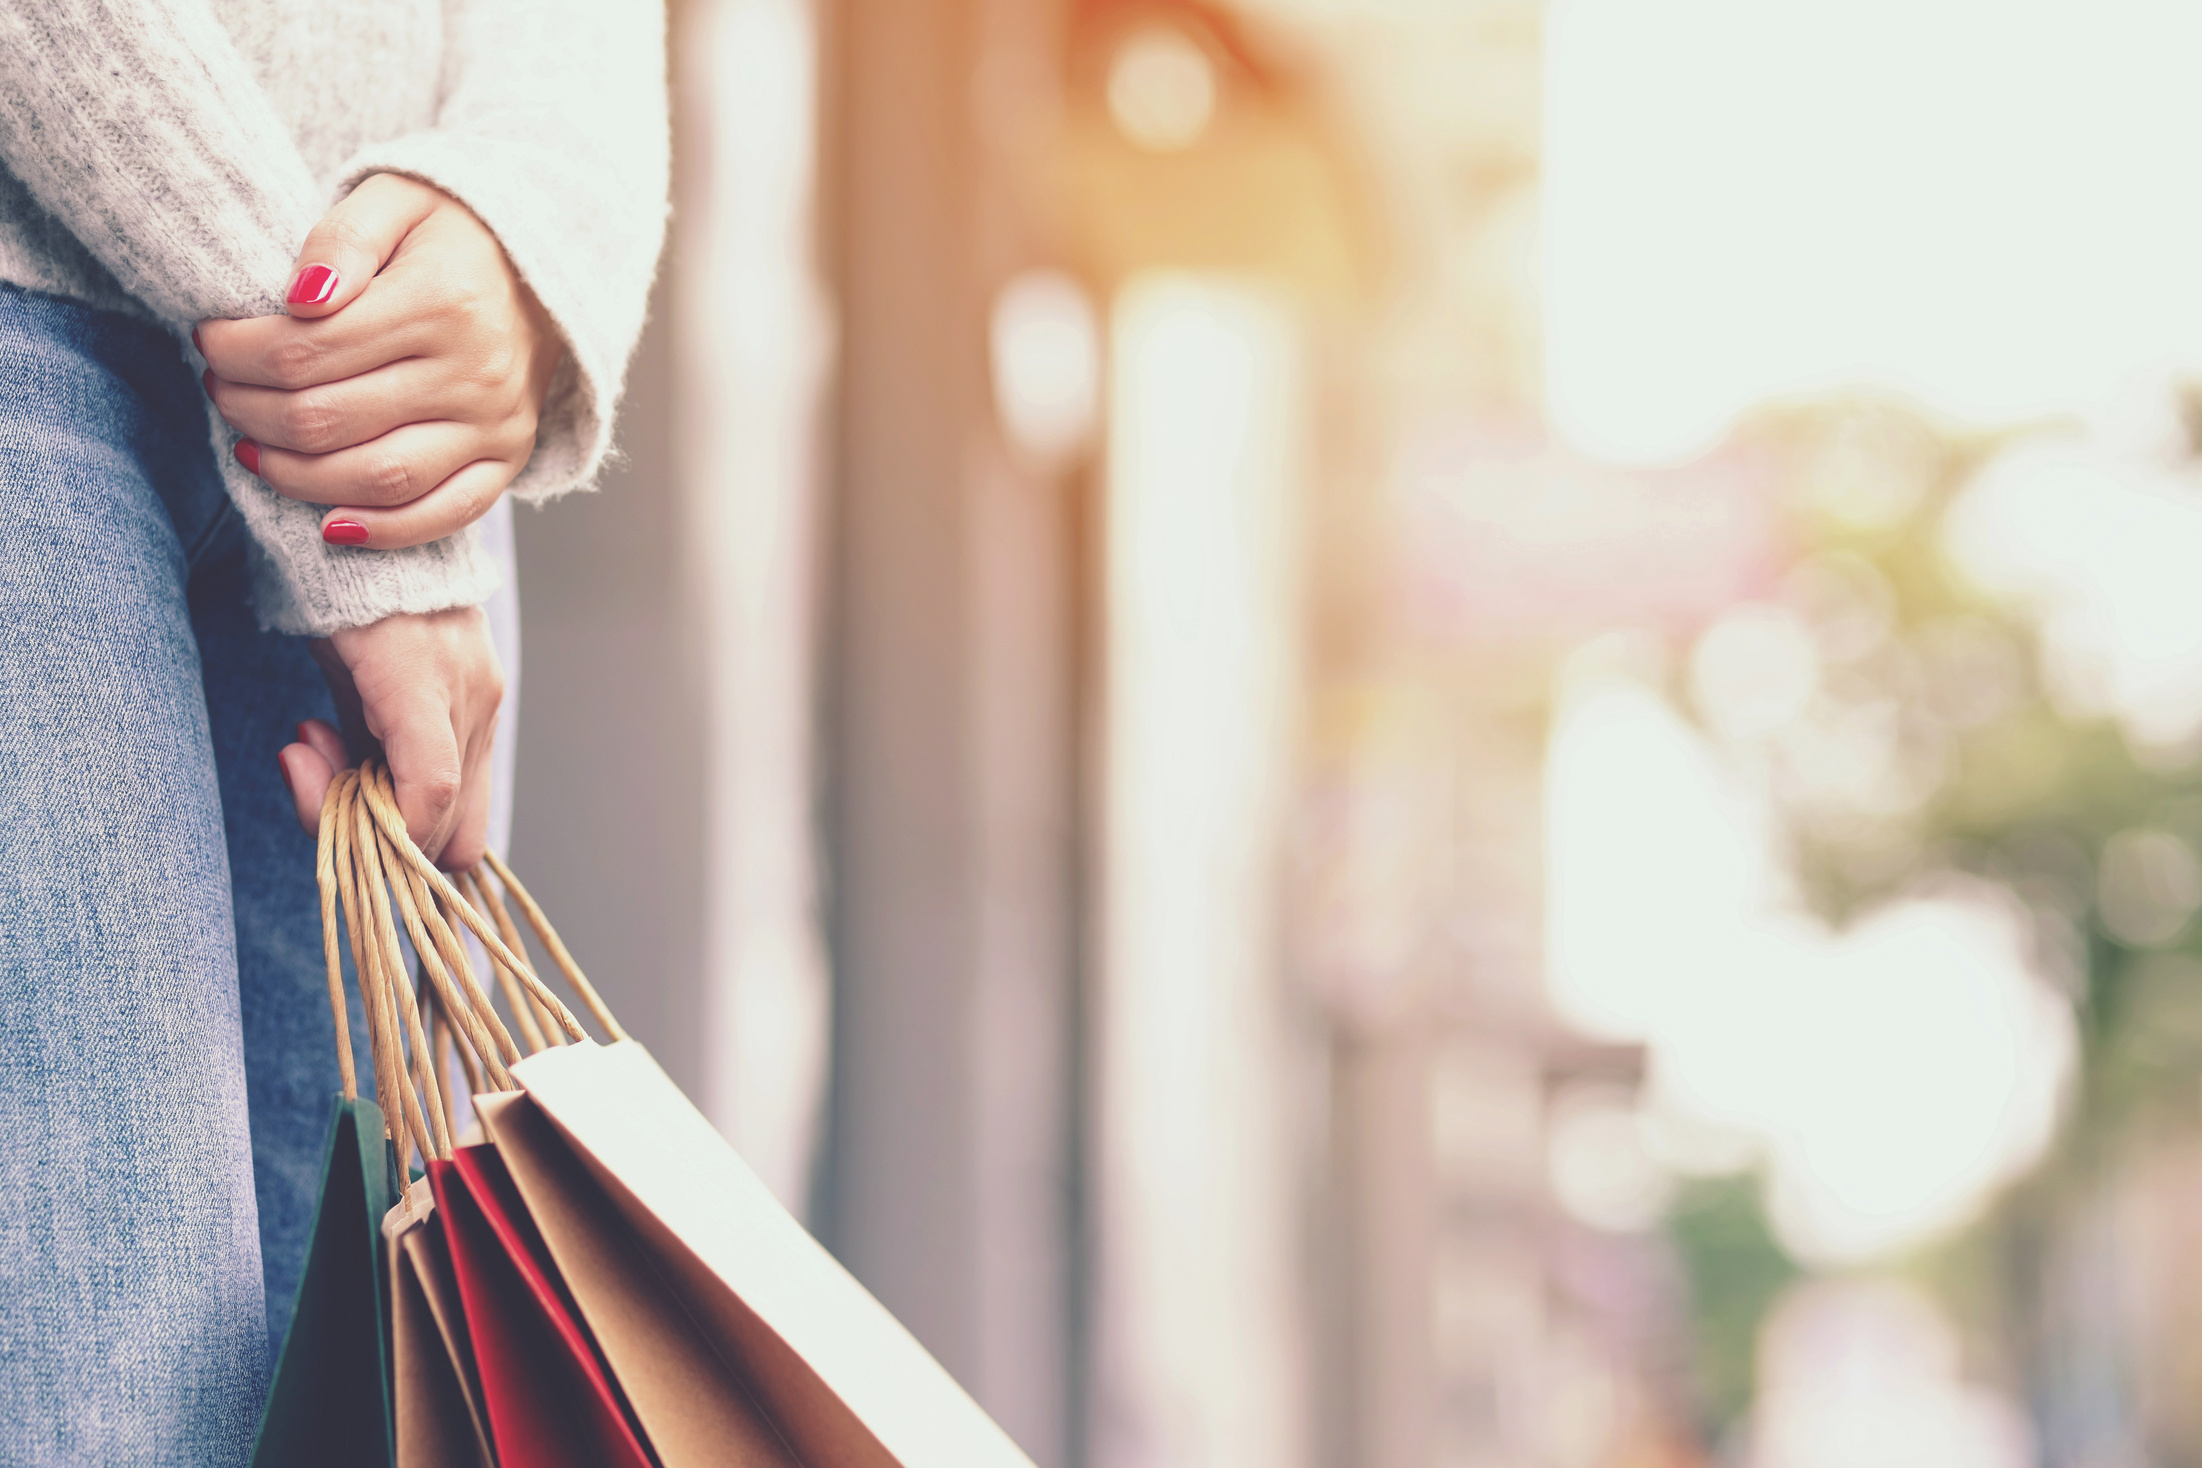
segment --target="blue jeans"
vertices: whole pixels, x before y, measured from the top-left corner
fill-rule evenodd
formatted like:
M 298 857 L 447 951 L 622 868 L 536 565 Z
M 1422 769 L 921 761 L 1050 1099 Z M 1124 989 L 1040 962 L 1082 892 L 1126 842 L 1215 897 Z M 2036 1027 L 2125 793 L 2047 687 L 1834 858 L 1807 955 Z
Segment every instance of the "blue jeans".
M 302 718 L 335 716 L 303 641 L 258 630 L 248 603 L 248 541 L 211 462 L 202 392 L 167 334 L 131 319 L 0 286 L 0 1463 L 232 1465 L 244 1461 L 304 1255 L 335 1068 L 310 840 L 298 828 L 273 758 Z

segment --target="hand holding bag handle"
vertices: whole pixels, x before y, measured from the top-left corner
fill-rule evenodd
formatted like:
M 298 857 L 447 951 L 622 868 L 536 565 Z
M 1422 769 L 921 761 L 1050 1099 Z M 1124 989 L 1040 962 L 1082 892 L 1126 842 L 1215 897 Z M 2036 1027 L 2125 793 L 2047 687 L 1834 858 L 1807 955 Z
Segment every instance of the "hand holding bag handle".
M 443 1036 L 455 1042 L 470 1085 L 510 1091 L 515 1085 L 509 1068 L 523 1053 L 493 1006 L 460 937 L 463 931 L 481 942 L 528 1046 L 525 1053 L 588 1038 L 579 1021 L 528 964 L 505 899 L 516 905 L 583 1005 L 614 1042 L 628 1037 L 527 890 L 499 857 L 450 879 L 429 861 L 407 834 L 386 766 L 372 759 L 332 780 L 324 805 L 317 859 L 330 997 L 346 1098 L 357 1094 L 334 917 L 341 905 L 361 993 L 378 1094 L 396 1101 L 385 1108 L 386 1127 L 400 1157 L 449 1157 L 452 1143 L 449 1072 L 438 1064 Z M 399 924 L 420 958 L 420 992 L 405 978 Z

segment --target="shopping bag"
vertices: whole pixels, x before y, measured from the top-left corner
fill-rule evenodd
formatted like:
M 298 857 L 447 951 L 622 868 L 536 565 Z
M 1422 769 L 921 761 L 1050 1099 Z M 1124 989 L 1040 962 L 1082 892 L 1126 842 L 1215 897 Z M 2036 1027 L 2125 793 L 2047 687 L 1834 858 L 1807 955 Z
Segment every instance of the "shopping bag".
M 409 843 L 384 772 L 364 769 L 358 782 L 364 860 L 379 850 L 382 870 L 361 880 L 379 904 L 386 881 L 445 1013 L 455 1024 L 488 1142 L 454 1149 L 425 1101 L 426 1124 L 406 1128 L 428 1161 L 437 1201 L 433 1222 L 449 1245 L 493 1447 L 502 1463 L 628 1462 L 623 1426 L 666 1464 L 799 1462 L 811 1468 L 1032 1468 L 1027 1458 L 920 1345 L 789 1213 L 611 1016 L 525 890 L 493 855 L 487 864 L 610 1042 L 598 1044 L 533 972 L 485 875 L 481 911 Z M 455 937 L 462 928 L 479 940 L 496 968 L 552 1032 L 543 1048 L 522 1059 Z M 416 1057 L 425 1051 L 418 1022 L 399 1004 Z M 543 1430 L 562 1415 L 576 1429 L 561 1443 Z M 436 1086 L 432 1067 L 415 1067 L 424 1096 Z M 716 1445 L 707 1440 L 705 1423 L 724 1425 Z
M 397 1460 L 401 1468 L 494 1468 L 480 1385 L 457 1287 L 441 1231 L 424 1225 L 435 1208 L 426 1179 L 411 1185 L 402 1203 L 387 1214 L 381 1227 L 390 1263 L 391 1353 Z
M 738 1367 L 799 1461 L 817 1468 L 1030 1468 L 1029 1459 L 896 1319 L 806 1232 L 636 1041 L 551 1048 L 518 1062 L 512 1074 L 634 1236 L 645 1259 L 669 1281 L 721 1358 Z
M 342 775 L 323 814 L 324 827 L 335 824 L 334 875 L 343 899 L 380 1087 L 401 1102 L 392 1128 L 396 1155 L 408 1158 L 416 1149 L 429 1171 L 448 1164 L 456 1129 L 446 1054 L 435 1037 L 451 1033 L 455 1013 L 467 1012 L 478 1035 L 482 996 L 460 988 L 473 979 L 460 955 L 458 975 L 444 965 L 457 946 L 432 910 L 424 916 L 422 898 L 373 821 L 359 776 Z M 466 1314 L 459 1269 L 433 1182 L 425 1175 L 412 1183 L 381 1223 L 391 1309 L 388 1349 L 397 1468 L 494 1468 L 498 1464 L 475 1327 Z M 401 915 L 421 957 L 421 993 L 406 981 L 396 923 Z M 533 1460 L 509 1455 L 506 1468 Z M 468 1074 L 479 1074 L 480 1063 L 470 1058 Z
M 400 1151 L 419 1149 L 426 1175 L 384 1221 L 393 1302 L 391 1347 L 398 1468 L 503 1462 L 507 1468 L 654 1468 L 620 1393 L 572 1305 L 492 1146 L 458 1135 L 447 1046 L 454 1042 L 471 1089 L 488 1077 L 509 1087 L 504 1060 L 519 1058 L 458 940 L 457 893 L 430 868 L 433 885 L 405 866 L 385 773 L 369 766 L 335 800 L 337 880 L 354 933 L 369 1030 L 385 1086 L 403 1098 Z M 420 962 L 418 991 L 404 980 L 399 921 Z M 560 1016 L 578 1035 L 579 1025 L 558 1005 Z
M 448 1148 L 448 1129 L 412 990 L 405 983 L 380 854 L 384 842 L 363 802 L 357 772 L 333 780 L 323 807 L 317 862 L 329 988 L 341 1090 L 335 1105 L 306 1268 L 254 1444 L 254 1468 L 331 1464 L 363 1468 L 490 1468 L 463 1325 L 436 1238 L 419 1229 L 433 1207 L 425 1184 L 399 1192 L 406 1159 L 417 1146 L 424 1157 Z M 392 1103 L 391 1113 L 357 1094 L 335 916 L 341 901 L 363 1003 L 379 1095 Z M 409 1059 L 404 1035 L 416 1040 Z
M 338 1097 L 333 1105 L 320 1194 L 313 1222 L 307 1261 L 262 1416 L 252 1460 L 256 1468 L 286 1468 L 302 1464 L 325 1464 L 337 1468 L 388 1468 L 394 1458 L 389 1429 L 390 1395 L 383 1365 L 383 1303 L 379 1262 L 379 1223 L 391 1204 L 394 1178 L 382 1111 L 372 1100 Z
M 742 1468 L 794 1468 L 795 1461 L 743 1388 L 639 1255 L 585 1219 L 618 1222 L 538 1115 L 523 1136 L 503 1131 L 487 1145 L 461 1146 L 427 1167 L 440 1201 L 429 1224 L 405 1235 L 408 1250 L 446 1242 L 466 1320 L 452 1334 L 472 1370 L 489 1440 L 509 1463 L 639 1463 L 651 1449 L 663 1468 L 710 1464 Z M 425 957 L 471 983 L 474 977 L 455 940 L 452 904 L 434 897 L 424 885 L 399 903 Z M 502 963 L 495 974 L 533 1049 L 582 1032 L 555 997 L 527 995 Z M 524 890 L 501 865 L 496 869 L 608 1034 L 622 1033 Z M 521 944 L 516 926 L 485 873 L 461 882 L 508 950 Z M 406 1338 L 399 1332 L 400 1468 L 413 1468 L 406 1447 Z M 475 1092 L 474 1112 L 484 1122 L 520 1093 Z M 489 1068 L 469 1064 L 470 1077 Z
M 340 791 L 354 788 L 338 781 L 325 804 L 317 860 L 329 995 L 336 1034 L 340 1092 L 333 1104 L 320 1193 L 311 1230 L 308 1257 L 255 1439 L 253 1468 L 282 1468 L 310 1464 L 389 1468 L 394 1461 L 391 1390 L 384 1349 L 388 1301 L 380 1258 L 380 1224 L 397 1194 L 398 1166 L 387 1118 L 376 1102 L 358 1096 L 338 947 L 336 915 L 340 886 L 348 910 L 357 892 L 339 878 L 351 868 L 345 844 L 354 829 L 337 821 Z M 362 956 L 360 923 L 351 924 L 355 967 Z
M 474 1107 L 556 1267 L 664 1468 L 795 1468 L 796 1460 L 758 1406 L 746 1373 L 720 1355 L 652 1265 L 638 1239 L 525 1093 L 475 1096 Z
M 430 1163 L 438 1213 L 469 1324 L 491 1436 L 504 1458 L 542 1468 L 652 1468 L 624 1401 L 573 1306 L 491 1144 L 457 1148 L 453 1159 Z

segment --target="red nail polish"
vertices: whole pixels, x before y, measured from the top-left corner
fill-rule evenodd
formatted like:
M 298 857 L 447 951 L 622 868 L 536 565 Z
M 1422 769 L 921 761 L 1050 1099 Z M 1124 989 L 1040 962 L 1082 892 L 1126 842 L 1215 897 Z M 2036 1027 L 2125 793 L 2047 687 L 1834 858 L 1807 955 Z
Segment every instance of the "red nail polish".
M 364 545 L 369 538 L 370 533 L 367 527 L 354 521 L 339 519 L 325 523 L 321 535 L 326 543 L 345 546 Z
M 205 355 L 203 345 L 201 341 L 199 329 L 195 326 L 191 332 L 191 339 L 195 349 L 199 351 L 203 358 Z
M 210 368 L 202 373 L 202 387 L 211 398 L 214 390 L 215 375 Z
M 250 439 L 242 439 L 235 446 L 234 455 L 247 470 L 255 475 L 259 474 L 260 454 L 259 447 Z
M 323 304 L 332 297 L 339 281 L 338 273 L 331 267 L 317 264 L 305 267 L 298 273 L 287 295 L 287 302 L 291 304 Z

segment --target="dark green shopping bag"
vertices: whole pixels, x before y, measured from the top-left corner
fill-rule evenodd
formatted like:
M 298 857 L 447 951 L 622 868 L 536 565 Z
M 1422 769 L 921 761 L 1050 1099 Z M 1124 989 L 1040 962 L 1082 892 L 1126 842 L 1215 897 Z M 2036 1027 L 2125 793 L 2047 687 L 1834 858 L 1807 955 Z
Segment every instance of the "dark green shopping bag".
M 388 1309 L 380 1245 L 380 1224 L 395 1198 L 395 1179 L 382 1111 L 372 1100 L 336 1098 L 333 1106 L 322 1188 L 316 1209 L 307 1261 L 257 1436 L 252 1468 L 328 1465 L 336 1468 L 389 1468 L 395 1462 L 390 1389 L 384 1350 Z

